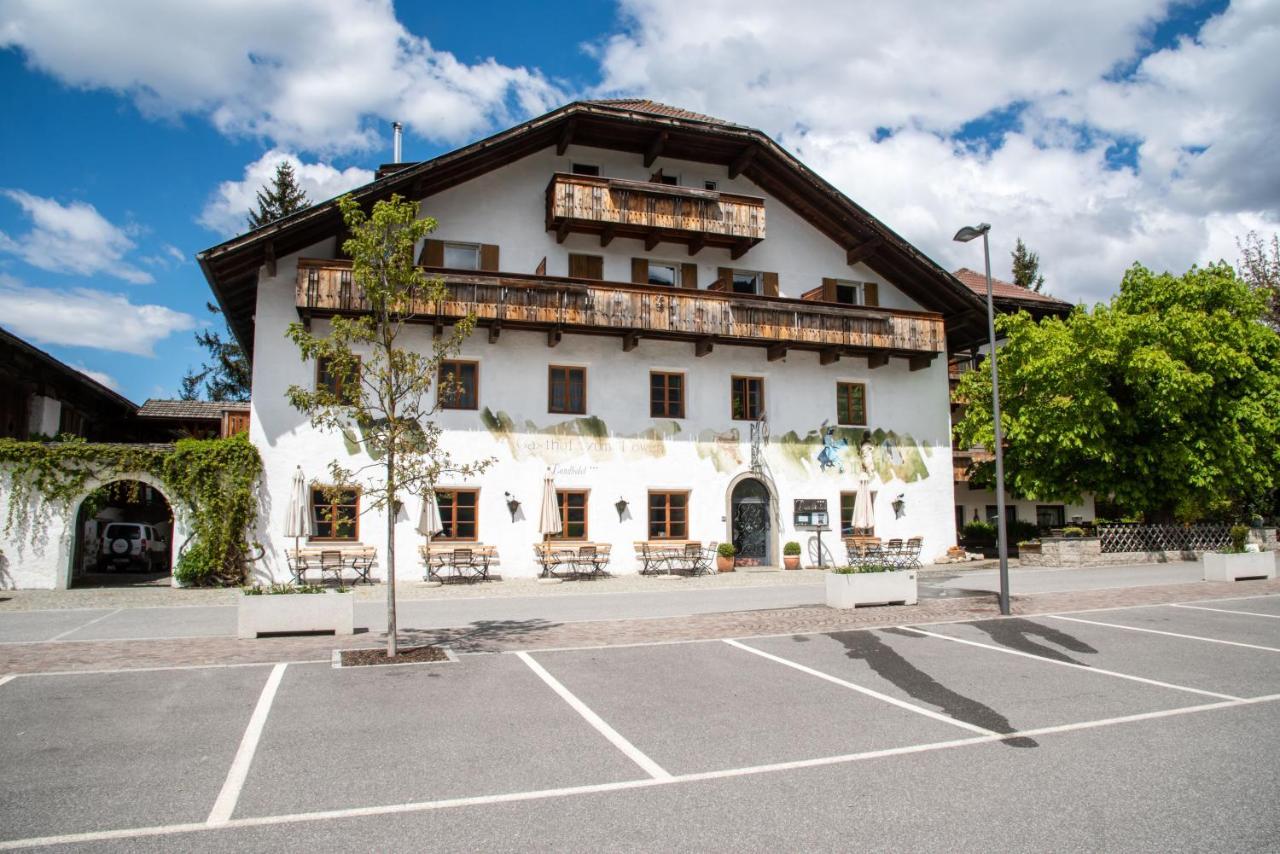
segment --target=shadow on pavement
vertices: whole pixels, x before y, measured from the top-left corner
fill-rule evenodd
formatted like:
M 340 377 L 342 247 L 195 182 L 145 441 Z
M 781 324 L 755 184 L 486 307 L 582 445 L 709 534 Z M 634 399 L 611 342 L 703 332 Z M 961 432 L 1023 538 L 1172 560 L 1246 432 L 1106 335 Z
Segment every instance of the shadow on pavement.
M 914 665 L 870 631 L 853 631 L 827 635 L 844 645 L 847 658 L 865 661 L 874 672 L 920 702 L 940 709 L 950 717 L 1001 734 L 1013 733 L 1017 730 L 1004 716 L 982 703 L 951 690 Z M 1040 746 L 1033 738 L 1015 737 L 1001 741 L 1010 747 L 1029 748 Z M 884 631 L 900 636 L 920 640 L 924 637 L 889 628 Z
M 425 630 L 401 629 L 398 633 L 403 642 L 414 644 L 439 644 L 448 645 L 457 652 L 491 652 L 500 651 L 505 643 L 518 639 L 530 637 L 560 627 L 560 623 L 537 618 L 526 620 L 478 620 L 463 628 L 429 629 Z
M 978 621 L 969 624 L 987 634 L 999 645 L 1019 651 L 1063 662 L 1088 666 L 1055 648 L 1032 639 L 1037 637 L 1078 654 L 1097 654 L 1097 650 L 1088 644 L 1058 629 L 1021 618 L 1010 618 L 1001 620 Z

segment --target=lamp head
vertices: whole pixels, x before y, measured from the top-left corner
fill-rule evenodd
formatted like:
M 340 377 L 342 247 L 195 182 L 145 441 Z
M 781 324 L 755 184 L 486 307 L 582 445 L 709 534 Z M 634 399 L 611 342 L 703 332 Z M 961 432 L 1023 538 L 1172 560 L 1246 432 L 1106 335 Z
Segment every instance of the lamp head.
M 957 242 L 968 242 L 989 232 L 991 226 L 987 223 L 982 223 L 977 226 L 965 226 L 958 231 L 952 239 Z

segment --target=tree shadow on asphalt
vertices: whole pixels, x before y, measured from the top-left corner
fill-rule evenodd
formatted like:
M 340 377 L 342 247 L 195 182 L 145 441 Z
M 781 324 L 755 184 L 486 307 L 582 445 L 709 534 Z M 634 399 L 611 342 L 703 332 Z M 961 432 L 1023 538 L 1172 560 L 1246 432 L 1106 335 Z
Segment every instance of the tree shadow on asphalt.
M 1079 654 L 1097 654 L 1097 649 L 1071 635 L 1052 627 L 1021 618 L 978 621 L 967 624 L 989 635 L 998 645 L 1018 651 L 1066 663 L 1089 666 L 1057 649 L 1032 639 L 1039 638 L 1046 642 Z
M 828 634 L 844 646 L 847 658 L 864 661 L 878 675 L 920 702 L 940 709 L 949 717 L 1001 734 L 1014 733 L 1016 729 L 1009 720 L 992 708 L 948 688 L 910 662 L 871 631 L 854 631 Z M 1020 748 L 1032 748 L 1040 746 L 1035 740 L 1027 737 L 1016 737 L 1002 740 L 1003 745 Z M 919 640 L 922 636 L 890 628 L 883 631 Z
M 509 642 L 535 636 L 559 627 L 561 623 L 540 619 L 524 620 L 479 620 L 461 628 L 424 629 L 401 629 L 398 634 L 402 641 L 415 645 L 429 644 L 434 645 L 447 645 L 457 652 L 500 652 Z

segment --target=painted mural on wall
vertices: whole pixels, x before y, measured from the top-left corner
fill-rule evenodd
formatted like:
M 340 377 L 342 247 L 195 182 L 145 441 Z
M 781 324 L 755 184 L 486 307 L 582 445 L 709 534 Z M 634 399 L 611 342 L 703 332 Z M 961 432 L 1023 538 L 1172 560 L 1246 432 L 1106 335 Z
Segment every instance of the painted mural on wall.
M 605 421 L 591 415 L 541 425 L 530 419 L 518 419 L 505 412 L 483 409 L 479 418 L 492 437 L 504 443 L 515 461 L 536 460 L 556 465 L 586 459 L 599 463 L 614 459 L 641 461 L 666 457 L 671 441 L 691 442 L 699 458 L 710 462 L 719 473 L 734 473 L 742 470 L 750 453 L 744 433 L 735 427 L 722 431 L 704 429 L 695 433 L 683 431 L 678 421 L 661 421 L 657 426 L 633 433 L 611 433 Z M 770 440 L 766 453 L 769 465 L 776 470 L 781 466 L 794 475 L 808 477 L 819 475 L 836 477 L 860 470 L 859 447 L 870 442 L 875 473 L 881 482 L 897 479 L 907 483 L 929 478 L 927 459 L 932 456 L 932 449 L 916 441 L 911 435 L 877 429 L 830 427 L 824 424 L 802 435 L 793 430 Z

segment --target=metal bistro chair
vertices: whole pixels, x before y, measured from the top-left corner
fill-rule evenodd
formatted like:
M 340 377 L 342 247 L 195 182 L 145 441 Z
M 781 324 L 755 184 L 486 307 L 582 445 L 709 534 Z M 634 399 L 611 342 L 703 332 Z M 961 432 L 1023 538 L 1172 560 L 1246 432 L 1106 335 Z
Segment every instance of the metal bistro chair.
M 326 574 L 333 574 L 336 585 L 341 587 L 343 570 L 345 565 L 342 552 L 338 550 L 323 550 L 320 554 L 320 566 L 322 582 Z
M 637 542 L 637 548 L 642 567 L 640 571 L 642 575 L 653 574 L 658 574 L 664 568 L 664 561 L 662 556 L 647 542 Z
M 885 545 L 883 552 L 883 556 L 886 563 L 896 568 L 901 568 L 905 553 L 903 540 L 899 538 L 891 538 Z
M 712 541 L 702 548 L 697 567 L 698 571 L 694 574 L 714 574 L 713 568 L 718 554 L 719 541 Z
M 362 581 L 367 584 L 373 583 L 370 578 L 370 574 L 375 558 L 375 553 L 373 549 L 363 549 L 351 556 L 350 565 L 356 575 L 353 585 Z
M 595 575 L 597 551 L 596 545 L 583 545 L 578 548 L 572 559 L 577 577 L 591 577 Z
M 922 537 L 917 536 L 909 538 L 906 543 L 904 561 L 904 567 L 912 569 L 916 569 L 921 568 L 922 564 L 920 557 L 922 551 L 923 541 Z
M 291 577 L 292 583 L 301 585 L 305 583 L 305 577 L 306 573 L 310 567 L 307 556 L 300 550 L 286 551 L 286 556 Z
M 452 553 L 452 566 L 456 577 L 464 577 L 468 580 L 476 580 L 476 568 L 474 552 L 471 548 L 455 548 Z
M 607 569 L 611 554 L 611 544 L 604 544 L 597 547 L 594 561 L 593 574 L 597 576 L 608 576 Z

